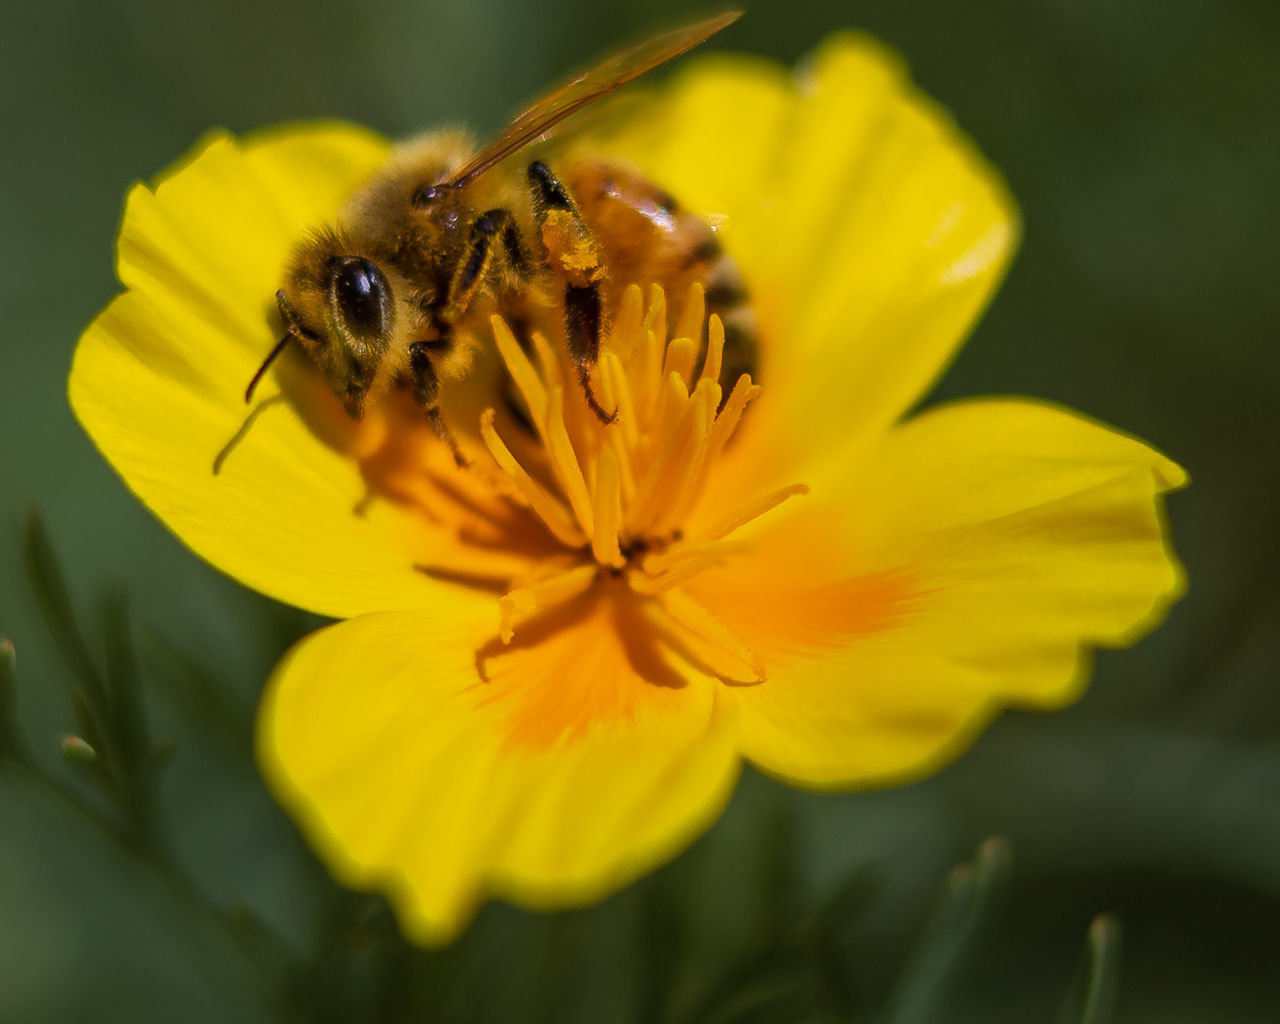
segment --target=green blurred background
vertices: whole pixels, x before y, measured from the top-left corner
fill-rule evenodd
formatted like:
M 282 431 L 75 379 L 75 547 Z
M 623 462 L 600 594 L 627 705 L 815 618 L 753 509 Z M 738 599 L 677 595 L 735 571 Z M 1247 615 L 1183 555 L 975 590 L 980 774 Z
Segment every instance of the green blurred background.
M 712 45 L 795 62 L 829 30 L 857 25 L 887 40 L 1005 173 L 1026 215 L 1026 240 L 1006 286 L 933 399 L 996 392 L 1057 400 L 1144 437 L 1189 467 L 1194 487 L 1171 501 L 1171 521 L 1192 588 L 1162 629 L 1133 650 L 1100 655 L 1088 697 L 1064 714 L 1004 714 L 967 755 L 933 779 L 888 792 L 814 797 L 749 774 L 725 819 L 678 861 L 595 909 L 542 917 L 491 904 L 455 948 L 432 955 L 404 947 L 379 900 L 345 896 L 328 880 L 258 782 L 249 749 L 256 693 L 276 657 L 315 622 L 247 592 L 192 557 L 127 494 L 70 417 L 63 391 L 75 337 L 115 292 L 112 244 L 127 186 L 168 166 L 213 125 L 239 131 L 304 117 L 349 118 L 398 136 L 447 120 L 487 130 L 566 69 L 685 14 L 675 3 L 593 2 L 223 0 L 9 3 L 0 35 L 0 99 L 7 142 L 0 165 L 3 327 L 0 379 L 0 630 L 17 645 L 19 719 L 41 768 L 99 807 L 58 755 L 58 736 L 72 728 L 68 666 L 33 598 L 22 552 L 28 508 L 39 506 L 94 651 L 103 649 L 103 611 L 124 588 L 148 719 L 177 746 L 160 785 L 161 813 L 193 895 L 23 771 L 0 765 L 0 1021 L 533 1020 L 559 1021 L 846 1020 L 975 1022 L 1086 1020 L 1088 1011 L 1061 1011 L 1082 969 L 1086 930 L 1099 912 L 1114 913 L 1124 929 L 1117 1021 L 1271 1022 L 1280 1019 L 1280 430 L 1275 247 L 1280 236 L 1280 7 L 1271 0 L 902 0 L 761 2 Z M 971 875 L 947 873 L 994 833 L 1007 838 Z M 202 907 L 231 908 L 232 927 Z

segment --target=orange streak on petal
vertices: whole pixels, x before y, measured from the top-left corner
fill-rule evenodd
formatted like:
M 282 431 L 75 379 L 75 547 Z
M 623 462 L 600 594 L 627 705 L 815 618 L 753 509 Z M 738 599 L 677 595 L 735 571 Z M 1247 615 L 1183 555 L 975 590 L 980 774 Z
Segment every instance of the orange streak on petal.
M 756 538 L 751 549 L 725 561 L 724 565 L 690 582 L 685 588 L 737 633 L 751 638 L 751 643 L 768 665 L 782 664 L 796 655 L 842 646 L 852 638 L 883 633 L 905 623 L 928 597 L 929 589 L 922 585 L 923 567 L 903 566 L 888 570 L 860 570 L 856 556 L 849 549 L 849 527 L 831 512 L 808 511 L 789 517 Z

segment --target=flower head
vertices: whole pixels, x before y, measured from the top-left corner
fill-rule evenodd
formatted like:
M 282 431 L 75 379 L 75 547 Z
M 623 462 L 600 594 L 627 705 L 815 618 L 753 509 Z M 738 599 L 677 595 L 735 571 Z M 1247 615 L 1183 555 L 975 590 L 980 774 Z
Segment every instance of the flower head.
M 914 778 L 955 755 L 999 706 L 1054 707 L 1074 698 L 1083 683 L 1082 646 L 1126 644 L 1157 620 L 1182 583 L 1163 534 L 1160 495 L 1186 481 L 1180 468 L 1142 444 L 1062 410 L 1021 400 L 967 401 L 904 419 L 989 299 L 1016 242 L 1016 214 L 998 179 L 940 112 L 913 92 L 895 60 L 864 38 L 833 38 L 796 82 L 774 67 L 744 60 L 692 63 L 669 88 L 581 144 L 630 162 L 711 220 L 746 278 L 762 344 L 754 372 L 726 380 L 723 324 L 707 315 L 699 288 L 671 296 L 644 280 L 622 289 L 591 385 L 610 422 L 590 411 L 554 329 L 523 345 L 501 317 L 473 327 L 472 360 L 445 411 L 466 439 L 470 465 L 459 469 L 411 404 L 391 397 L 356 424 L 302 360 L 278 366 L 279 398 L 267 397 L 242 434 L 242 389 L 274 338 L 268 302 L 298 235 L 328 218 L 387 155 L 386 142 L 346 126 L 297 127 L 238 141 L 219 135 L 156 187 L 131 193 L 118 248 L 123 292 L 83 336 L 70 380 L 71 402 L 87 431 L 133 489 L 195 552 L 274 597 L 344 620 L 301 641 L 275 671 L 264 702 L 258 744 L 267 776 L 342 878 L 391 891 L 409 932 L 428 942 L 450 938 L 488 892 L 543 906 L 590 901 L 674 853 L 720 813 L 744 759 L 799 786 L 844 787 Z

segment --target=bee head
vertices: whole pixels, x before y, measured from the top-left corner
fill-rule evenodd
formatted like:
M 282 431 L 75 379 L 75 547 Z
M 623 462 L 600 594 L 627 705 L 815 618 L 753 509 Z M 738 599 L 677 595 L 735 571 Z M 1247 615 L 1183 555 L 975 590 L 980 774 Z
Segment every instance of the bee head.
M 366 399 L 390 347 L 394 323 L 394 297 L 386 276 L 377 263 L 341 244 L 336 236 L 326 233 L 306 242 L 294 256 L 283 286 L 275 296 L 286 333 L 255 377 L 245 397 L 249 398 L 259 377 L 292 338 L 318 368 L 353 420 L 362 418 Z

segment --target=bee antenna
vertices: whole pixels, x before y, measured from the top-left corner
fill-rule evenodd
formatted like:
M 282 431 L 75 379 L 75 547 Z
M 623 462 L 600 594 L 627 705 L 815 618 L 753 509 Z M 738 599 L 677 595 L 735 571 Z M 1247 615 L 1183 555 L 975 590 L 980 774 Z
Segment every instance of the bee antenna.
M 253 376 L 248 385 L 245 392 L 245 400 L 246 404 L 250 403 L 255 389 L 265 372 L 282 352 L 292 337 L 291 333 L 286 333 L 273 348 Z

